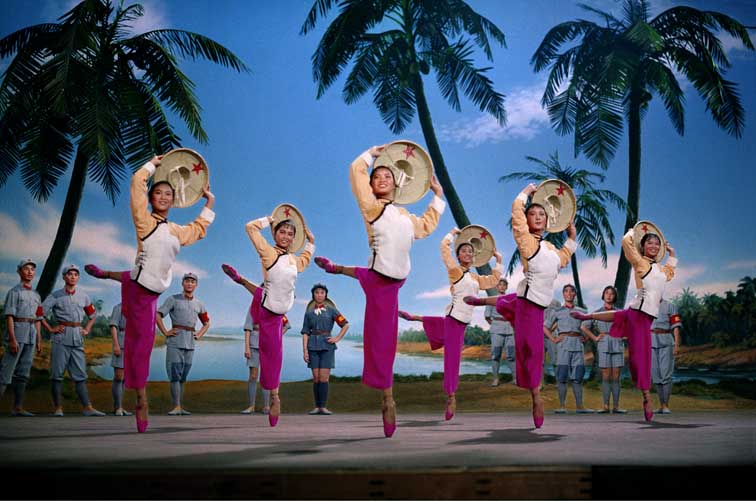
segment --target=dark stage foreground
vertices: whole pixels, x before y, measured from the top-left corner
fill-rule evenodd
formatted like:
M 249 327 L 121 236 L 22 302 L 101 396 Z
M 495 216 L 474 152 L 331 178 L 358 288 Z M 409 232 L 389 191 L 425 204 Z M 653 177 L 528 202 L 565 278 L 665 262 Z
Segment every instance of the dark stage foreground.
M 400 414 L 399 427 L 393 439 L 383 439 L 380 415 L 346 414 L 327 416 L 283 415 L 277 428 L 269 429 L 266 416 L 216 415 L 152 416 L 150 429 L 143 436 L 135 433 L 134 418 L 37 417 L 0 419 L 0 466 L 5 483 L 5 498 L 126 499 L 218 498 L 255 499 L 412 499 L 591 498 L 716 499 L 753 498 L 756 494 L 756 415 L 752 412 L 723 413 L 719 412 L 679 413 L 664 416 L 647 425 L 637 411 L 626 415 L 548 416 L 542 430 L 533 430 L 530 414 L 460 414 L 448 423 L 430 414 Z

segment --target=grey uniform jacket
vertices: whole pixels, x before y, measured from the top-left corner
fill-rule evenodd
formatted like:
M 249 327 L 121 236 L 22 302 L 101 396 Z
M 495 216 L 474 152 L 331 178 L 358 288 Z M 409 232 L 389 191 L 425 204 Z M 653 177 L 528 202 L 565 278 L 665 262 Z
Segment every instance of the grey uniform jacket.
M 513 335 L 514 331 L 512 324 L 506 320 L 498 313 L 493 305 L 488 305 L 485 309 L 484 316 L 492 320 L 490 325 L 491 343 L 492 347 L 503 346 L 504 344 L 504 336 Z
M 170 315 L 172 326 L 182 326 L 194 328 L 200 316 L 207 313 L 204 304 L 196 298 L 188 299 L 180 293 L 168 297 L 158 310 L 159 314 L 164 317 Z M 184 349 L 193 350 L 195 347 L 194 331 L 178 329 L 177 336 L 166 337 L 166 345 L 170 347 Z
M 74 294 L 70 294 L 64 289 L 59 289 L 50 294 L 44 302 L 42 306 L 45 315 L 52 313 L 57 322 L 78 322 L 83 323 L 86 317 L 94 314 L 95 310 L 89 297 L 86 293 L 82 292 L 77 289 Z M 53 333 L 51 337 L 53 343 L 62 344 L 66 346 L 83 346 L 83 338 L 80 327 L 72 327 L 66 326 L 64 331 L 60 333 Z
M 122 306 L 119 302 L 113 309 L 110 318 L 109 327 L 116 327 L 117 331 L 117 339 L 119 347 L 123 349 L 124 345 L 126 318 L 122 313 Z
M 667 334 L 651 334 L 652 342 L 652 348 L 657 348 L 665 346 L 674 346 L 674 336 L 672 332 L 674 329 L 682 327 L 681 319 L 676 306 L 672 303 L 662 299 L 659 308 L 658 315 L 652 324 L 650 329 L 663 329 L 671 331 Z
M 19 284 L 8 291 L 5 299 L 4 308 L 4 316 L 11 316 L 19 318 L 32 318 L 41 320 L 41 296 L 33 289 L 27 289 L 21 284 Z M 34 345 L 36 342 L 36 333 L 35 322 L 14 322 L 14 332 L 16 340 L 18 344 L 30 344 Z M 9 339 L 6 332 L 5 342 L 8 343 Z
M 254 324 L 252 319 L 251 314 L 248 309 L 246 316 L 244 326 L 245 331 L 250 330 L 249 347 L 252 349 L 259 349 L 259 328 Z
M 570 311 L 586 312 L 576 307 L 571 309 L 564 306 L 559 307 L 561 308 L 547 309 L 544 320 L 544 324 L 547 328 L 551 329 L 554 335 L 570 332 L 580 332 L 581 321 L 570 316 Z M 557 346 L 558 350 L 584 352 L 584 347 L 581 337 L 573 337 L 567 336 Z M 556 330 L 553 329 L 556 324 Z
M 334 324 L 338 324 L 341 328 L 348 323 L 346 319 L 338 310 L 327 305 L 320 309 L 315 308 L 305 313 L 301 334 L 308 335 L 307 349 L 314 351 L 331 351 L 337 348 L 335 344 L 328 343 L 327 340 L 331 335 Z
M 597 344 L 597 351 L 603 353 L 624 353 L 623 339 L 610 337 L 609 332 L 613 323 L 594 319 L 584 321 L 581 325 L 594 332 L 597 336 L 602 333 L 606 334 Z M 596 313 L 607 311 L 611 311 L 602 307 L 594 311 Z

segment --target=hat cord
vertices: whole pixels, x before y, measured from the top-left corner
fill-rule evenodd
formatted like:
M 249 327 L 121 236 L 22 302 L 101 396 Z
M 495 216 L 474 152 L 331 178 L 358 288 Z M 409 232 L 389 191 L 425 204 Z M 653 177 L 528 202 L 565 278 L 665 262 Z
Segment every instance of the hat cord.
M 185 205 L 186 196 L 185 193 L 186 187 L 183 176 L 177 171 L 182 167 L 182 165 L 178 165 L 170 170 L 168 177 L 170 180 L 174 174 L 178 174 L 178 183 L 173 183 L 176 190 L 180 206 L 181 205 Z

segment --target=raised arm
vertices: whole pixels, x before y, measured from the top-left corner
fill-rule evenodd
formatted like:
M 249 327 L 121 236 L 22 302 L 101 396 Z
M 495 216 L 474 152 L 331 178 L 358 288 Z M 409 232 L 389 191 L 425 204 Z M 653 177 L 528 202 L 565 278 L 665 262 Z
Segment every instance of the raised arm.
M 171 228 L 173 233 L 177 236 L 182 246 L 190 245 L 205 237 L 207 229 L 214 220 L 216 214 L 212 211 L 215 201 L 215 196 L 211 193 L 207 187 L 203 189 L 203 197 L 208 200 L 199 215 L 192 223 L 182 226 L 172 224 Z
M 462 276 L 464 272 L 452 255 L 451 246 L 454 240 L 455 234 L 459 233 L 459 229 L 455 228 L 444 237 L 441 241 L 440 250 L 442 261 L 446 267 L 450 283 L 456 283 Z
M 636 272 L 640 273 L 641 275 L 645 275 L 650 269 L 651 265 L 648 261 L 644 260 L 640 253 L 634 245 L 633 230 L 631 227 L 622 238 L 622 248 L 625 256 L 631 264 Z
M 296 259 L 297 266 L 297 270 L 300 274 L 305 270 L 309 263 L 315 251 L 315 246 L 314 244 L 315 238 L 311 231 L 307 228 L 305 229 L 306 233 L 307 242 L 304 247 L 303 251 Z
M 512 206 L 512 230 L 516 245 L 520 253 L 521 258 L 526 260 L 533 256 L 537 251 L 539 247 L 539 239 L 530 233 L 525 212 L 525 207 L 528 197 L 527 187 L 514 200 Z
M 490 289 L 496 286 L 504 272 L 504 268 L 502 262 L 502 257 L 499 252 L 495 252 L 496 264 L 493 269 L 491 275 L 480 276 L 476 275 L 475 276 L 478 282 L 480 289 L 485 290 Z
M 436 228 L 441 216 L 445 210 L 446 204 L 443 198 L 443 190 L 434 173 L 431 180 L 431 189 L 434 193 L 434 196 L 423 215 L 419 217 L 412 215 L 410 216 L 414 227 L 414 235 L 415 239 L 419 239 L 424 238 L 431 234 Z
M 157 156 L 152 161 L 148 162 L 133 174 L 131 181 L 130 190 L 130 204 L 133 222 L 135 227 L 138 239 L 144 238 L 154 229 L 158 222 L 150 213 L 148 209 L 148 192 L 147 183 L 154 173 L 156 168 L 155 163 Z
M 676 268 L 678 261 L 675 254 L 675 249 L 669 245 L 669 242 L 666 242 L 666 248 L 669 253 L 669 256 L 665 264 L 662 268 L 662 270 L 665 274 L 667 281 L 671 281 L 674 277 Z
M 567 230 L 568 238 L 562 247 L 558 252 L 560 259 L 560 267 L 565 267 L 570 261 L 571 257 L 577 249 L 576 234 L 576 229 L 573 221 L 571 221 L 569 226 Z
M 381 203 L 375 196 L 370 185 L 370 178 L 367 170 L 372 166 L 378 153 L 377 148 L 373 147 L 363 153 L 353 161 L 350 167 L 350 182 L 352 190 L 364 219 L 368 222 L 372 222 L 379 217 L 384 208 L 384 203 Z
M 262 235 L 261 230 L 270 226 L 271 222 L 268 216 L 248 222 L 245 227 L 247 233 L 252 243 L 255 247 L 261 259 L 263 266 L 267 269 L 274 263 L 278 256 L 278 254 Z

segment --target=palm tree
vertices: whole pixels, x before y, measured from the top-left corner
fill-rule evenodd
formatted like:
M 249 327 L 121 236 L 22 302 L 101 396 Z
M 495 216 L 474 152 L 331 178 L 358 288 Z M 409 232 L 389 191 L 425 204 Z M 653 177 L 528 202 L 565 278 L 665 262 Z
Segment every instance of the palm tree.
M 228 49 L 203 35 L 181 30 L 159 29 L 134 36 L 130 36 L 131 23 L 145 13 L 139 4 L 114 8 L 110 0 L 84 0 L 61 17 L 58 23 L 46 23 L 23 28 L 0 39 L 0 59 L 14 56 L 0 81 L 0 188 L 18 168 L 26 188 L 38 202 L 46 202 L 73 159 L 73 170 L 56 236 L 37 287 L 43 298 L 51 291 L 70 243 L 84 187 L 87 177 L 99 183 L 113 204 L 119 193 L 119 185 L 129 172 L 157 153 L 165 152 L 180 143 L 163 106 L 179 116 L 195 139 L 204 144 L 209 139 L 201 124 L 200 105 L 193 90 L 194 84 L 178 67 L 177 58 L 205 59 L 240 72 L 249 72 L 248 67 Z
M 754 49 L 746 28 L 734 19 L 718 12 L 698 10 L 687 6 L 672 7 L 650 20 L 647 0 L 624 0 L 623 19 L 585 5 L 580 7 L 601 17 L 601 24 L 581 19 L 560 23 L 548 32 L 531 59 L 534 71 L 539 72 L 551 66 L 542 102 L 548 109 L 552 125 L 560 135 L 574 134 L 575 155 L 582 153 L 605 169 L 614 155 L 626 120 L 628 132 L 629 152 L 628 210 L 624 231 L 633 225 L 639 213 L 641 155 L 641 121 L 654 94 L 661 98 L 676 131 L 682 135 L 684 131 L 684 95 L 675 73 L 685 75 L 704 100 L 715 123 L 729 134 L 740 137 L 744 127 L 745 114 L 735 83 L 723 78 L 730 65 L 717 34 L 720 30 L 736 37 L 749 49 Z M 615 283 L 618 290 L 618 305 L 624 305 L 630 274 L 630 264 L 621 252 Z M 559 53 L 560 48 L 576 40 L 580 42 Z
M 353 65 L 343 88 L 343 98 L 347 104 L 353 104 L 369 90 L 373 90 L 373 101 L 385 122 L 395 134 L 401 133 L 411 122 L 417 112 L 427 147 L 455 221 L 460 228 L 470 223 L 452 182 L 439 147 L 425 95 L 423 77 L 433 69 L 443 97 L 453 109 L 460 111 L 460 92 L 470 99 L 480 110 L 492 114 L 502 126 L 506 120 L 503 95 L 495 91 L 486 73 L 491 68 L 475 68 L 473 60 L 474 45 L 480 47 L 488 60 L 493 60 L 490 39 L 505 47 L 505 34 L 490 21 L 473 10 L 466 2 L 459 0 L 392 0 L 370 1 L 346 0 L 316 0 L 301 30 L 302 35 L 313 30 L 319 17 L 325 17 L 338 3 L 339 13 L 327 29 L 312 57 L 313 77 L 318 86 L 317 97 L 321 97 L 353 60 Z M 490 274 L 490 266 L 478 268 L 481 273 Z M 463 38 L 467 33 L 473 40 Z
M 525 157 L 528 161 L 537 165 L 537 170 L 510 173 L 499 178 L 499 182 L 506 182 L 524 180 L 538 183 L 547 179 L 560 179 L 572 187 L 576 197 L 576 210 L 575 223 L 579 247 L 590 257 L 601 256 L 603 267 L 607 266 L 607 243 L 614 245 L 614 234 L 611 229 L 607 205 L 610 204 L 623 211 L 628 210 L 625 202 L 613 191 L 596 188 L 595 184 L 604 182 L 605 176 L 600 173 L 561 165 L 557 151 L 545 161 L 531 156 Z M 585 308 L 579 277 L 576 254 L 572 254 L 571 261 L 573 279 L 577 294 L 577 305 Z M 546 239 L 559 248 L 564 244 L 564 232 L 546 235 Z M 508 273 L 511 274 L 520 259 L 519 252 L 515 248 L 508 265 Z

